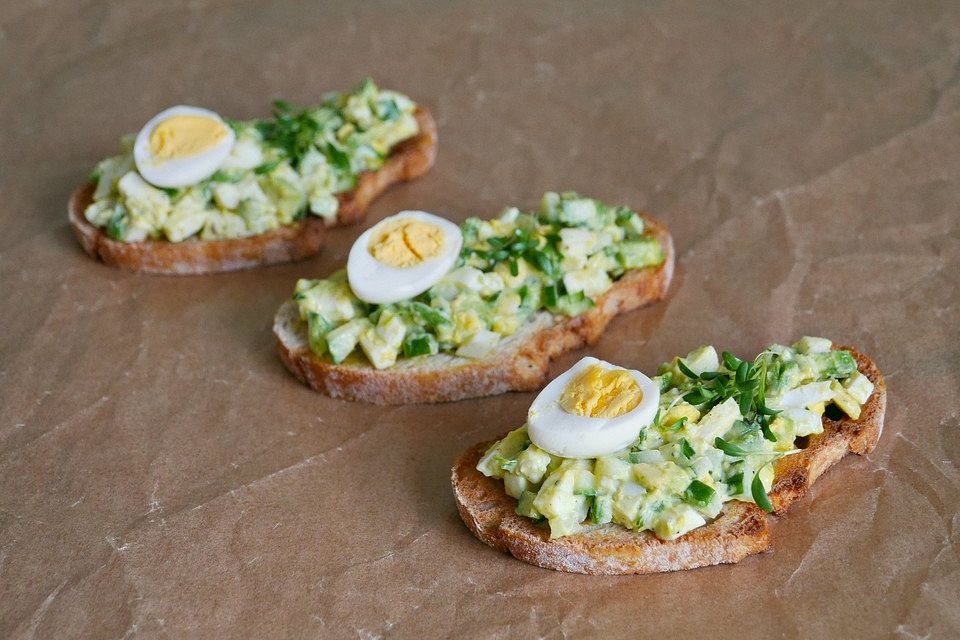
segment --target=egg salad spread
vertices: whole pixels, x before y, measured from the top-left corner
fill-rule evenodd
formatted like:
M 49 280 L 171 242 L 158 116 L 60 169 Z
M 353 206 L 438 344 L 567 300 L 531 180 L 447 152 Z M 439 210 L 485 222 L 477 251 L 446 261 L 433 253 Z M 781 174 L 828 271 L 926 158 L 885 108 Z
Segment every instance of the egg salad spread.
M 378 369 L 394 365 L 398 358 L 445 353 L 468 358 L 484 358 L 507 336 L 511 336 L 538 312 L 575 316 L 593 307 L 595 299 L 627 271 L 659 266 L 665 260 L 662 246 L 648 230 L 642 217 L 628 208 L 607 206 L 598 201 L 571 193 L 548 193 L 543 196 L 539 212 L 525 213 L 511 207 L 491 221 L 471 217 L 461 225 L 462 244 L 456 243 L 449 263 L 422 257 L 444 252 L 449 245 L 430 227 L 397 226 L 371 236 L 370 245 L 352 250 L 348 269 L 321 280 L 299 280 L 294 293 L 313 353 L 340 363 L 358 348 L 365 358 Z M 420 286 L 416 295 L 397 301 L 387 295 L 399 286 L 412 285 L 410 276 L 430 287 Z M 379 253 L 398 266 L 374 265 L 370 253 Z M 391 302 L 371 305 L 370 300 Z M 443 270 L 431 269 L 443 263 Z
M 337 193 L 353 189 L 360 173 L 381 168 L 394 145 L 418 133 L 414 102 L 404 95 L 380 89 L 368 78 L 351 93 L 326 95 L 319 107 L 301 111 L 279 100 L 270 119 L 226 122 L 233 144 L 209 165 L 209 153 L 226 138 L 214 119 L 191 115 L 173 115 L 152 126 L 141 151 L 145 158 L 135 157 L 134 138 L 128 135 L 121 140 L 121 154 L 100 162 L 91 176 L 96 185 L 92 202 L 85 211 L 85 218 L 116 240 L 132 242 L 155 238 L 175 242 L 191 239 L 212 240 L 252 236 L 294 223 L 309 214 L 332 220 L 338 212 Z M 196 168 L 204 178 L 176 188 L 155 185 L 178 184 L 177 177 L 195 175 Z
M 632 445 L 594 457 L 559 456 L 544 449 L 579 426 L 574 416 L 555 415 L 535 443 L 531 441 L 533 418 L 488 448 L 476 468 L 489 477 L 503 479 L 506 493 L 518 500 L 517 514 L 547 523 L 552 538 L 570 535 L 612 522 L 634 531 L 652 531 L 659 539 L 672 540 L 718 516 L 725 502 L 732 500 L 754 502 L 767 511 L 773 510 L 768 495 L 774 481 L 774 461 L 799 451 L 804 437 L 823 432 L 823 412 L 859 419 L 861 408 L 873 391 L 873 383 L 859 371 L 851 353 L 833 349 L 830 340 L 806 336 L 791 346 L 772 345 L 752 361 L 742 360 L 726 351 L 719 356 L 713 347 L 705 346 L 661 366 L 652 381 L 660 388 L 658 408 L 652 420 L 644 420 Z M 594 405 L 616 407 L 620 421 L 630 412 L 614 379 L 589 378 L 596 373 L 571 378 L 562 394 L 547 387 L 535 403 L 569 403 L 571 398 L 592 398 L 582 387 L 596 387 Z

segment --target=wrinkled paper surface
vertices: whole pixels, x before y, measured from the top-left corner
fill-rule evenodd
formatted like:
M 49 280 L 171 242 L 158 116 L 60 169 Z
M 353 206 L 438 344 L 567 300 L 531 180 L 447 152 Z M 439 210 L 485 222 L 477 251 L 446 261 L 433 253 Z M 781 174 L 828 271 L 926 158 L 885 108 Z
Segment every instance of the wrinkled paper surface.
M 960 6 L 951 2 L 542 4 L 217 2 L 29 3 L 7 0 L 0 11 L 0 455 L 0 637 L 524 637 L 948 638 L 960 635 L 960 373 Z M 449 485 L 450 464 L 462 449 L 521 424 L 534 394 L 512 394 L 445 405 L 381 408 L 326 399 L 295 382 L 277 358 L 270 330 L 272 316 L 300 276 L 322 277 L 344 262 L 351 241 L 370 223 L 400 209 L 424 209 L 452 217 L 491 216 L 510 203 L 533 208 L 546 189 L 571 189 L 652 212 L 670 225 L 678 251 L 677 277 L 667 302 L 618 318 L 590 354 L 651 372 L 660 361 L 707 342 L 749 356 L 771 343 L 812 333 L 857 346 L 877 360 L 890 386 L 885 431 L 874 453 L 845 458 L 772 528 L 773 550 L 732 565 L 664 575 L 608 578 L 561 574 L 520 563 L 475 541 L 457 516 Z M 174 103 L 197 104 L 236 118 L 265 115 L 275 97 L 309 105 L 327 90 L 348 88 L 366 74 L 414 96 L 438 118 L 441 145 L 437 166 L 425 179 L 395 189 L 374 204 L 365 225 L 330 232 L 323 255 L 302 263 L 226 275 L 181 278 L 136 276 L 108 268 L 85 257 L 66 225 L 66 199 L 100 158 L 115 152 L 118 137 Z M 582 350 L 555 362 L 554 375 L 587 353 Z

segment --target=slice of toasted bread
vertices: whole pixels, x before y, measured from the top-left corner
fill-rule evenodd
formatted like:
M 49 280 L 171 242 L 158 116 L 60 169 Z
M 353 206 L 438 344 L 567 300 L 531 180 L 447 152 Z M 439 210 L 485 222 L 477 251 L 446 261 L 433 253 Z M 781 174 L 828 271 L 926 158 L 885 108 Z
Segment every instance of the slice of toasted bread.
M 597 341 L 608 323 L 618 314 L 663 299 L 673 275 L 674 253 L 671 237 L 663 224 L 646 216 L 647 227 L 660 241 L 666 258 L 661 266 L 628 272 L 600 297 L 589 311 L 572 318 L 559 317 L 546 312 L 539 312 L 513 335 L 503 340 L 490 355 L 482 359 L 470 359 L 443 354 L 398 360 L 394 366 L 381 370 L 375 368 L 364 358 L 356 354 L 339 364 L 314 354 L 309 350 L 305 324 L 301 321 L 295 302 L 289 301 L 282 305 L 275 318 L 273 327 L 280 356 L 287 368 L 301 381 L 318 391 L 330 396 L 385 405 L 440 402 L 497 394 L 513 390 L 531 390 L 539 388 L 547 378 L 549 360 L 566 352 Z
M 662 541 L 649 532 L 632 532 L 617 524 L 604 525 L 587 532 L 551 540 L 547 526 L 515 513 L 516 501 L 505 493 L 502 481 L 483 475 L 475 466 L 492 441 L 472 447 L 460 456 L 453 467 L 451 481 L 459 513 L 471 532 L 483 542 L 530 564 L 567 572 L 608 575 L 653 573 L 735 562 L 769 547 L 769 534 L 765 514 L 755 504 L 736 501 L 728 502 L 717 519 L 672 541 Z M 770 497 L 778 515 L 803 495 L 816 478 L 848 452 L 863 454 L 874 449 L 882 430 L 886 399 L 885 382 L 874 362 L 859 352 L 849 349 L 855 355 L 859 370 L 876 385 L 858 420 L 823 418 L 824 432 L 810 438 L 805 451 L 781 459 L 775 464 L 776 478 Z
M 94 184 L 88 183 L 75 191 L 70 198 L 68 209 L 69 222 L 85 252 L 109 265 L 132 271 L 176 275 L 198 274 L 230 271 L 305 259 L 318 253 L 322 246 L 325 223 L 321 218 L 308 215 L 298 223 L 251 237 L 219 240 L 192 239 L 181 242 L 150 240 L 129 243 L 111 239 L 105 232 L 87 221 L 83 213 L 92 201 Z M 353 224 L 361 220 L 371 202 L 386 189 L 397 182 L 410 180 L 425 174 L 433 165 L 437 150 L 437 135 L 435 123 L 426 108 L 418 107 L 415 113 L 419 126 L 418 134 L 402 142 L 392 149 L 389 158 L 378 171 L 361 173 L 355 188 L 337 195 L 340 204 L 335 225 Z

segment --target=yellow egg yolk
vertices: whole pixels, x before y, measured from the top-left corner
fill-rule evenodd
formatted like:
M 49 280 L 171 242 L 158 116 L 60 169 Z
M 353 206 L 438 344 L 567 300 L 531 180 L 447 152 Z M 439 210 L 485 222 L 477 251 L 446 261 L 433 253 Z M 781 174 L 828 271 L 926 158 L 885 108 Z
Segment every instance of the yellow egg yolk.
M 149 139 L 150 150 L 153 157 L 163 161 L 173 160 L 193 156 L 211 149 L 228 136 L 227 128 L 216 119 L 195 115 L 176 115 L 162 121 L 151 131 Z
M 391 267 L 404 268 L 415 266 L 440 254 L 444 243 L 444 232 L 438 225 L 414 219 L 401 219 L 391 221 L 384 225 L 373 234 L 369 247 L 370 254 L 378 261 Z
M 570 414 L 587 417 L 613 418 L 633 410 L 643 398 L 643 393 L 639 385 L 629 372 L 619 369 L 606 369 L 597 364 L 591 364 L 569 382 L 561 395 L 560 404 L 563 409 Z

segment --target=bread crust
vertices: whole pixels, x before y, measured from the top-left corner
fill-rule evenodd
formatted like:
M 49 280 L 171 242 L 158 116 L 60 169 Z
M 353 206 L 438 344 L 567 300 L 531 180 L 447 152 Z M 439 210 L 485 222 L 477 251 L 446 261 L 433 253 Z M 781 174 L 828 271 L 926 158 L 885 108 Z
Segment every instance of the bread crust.
M 282 306 L 275 317 L 274 332 L 280 356 L 286 367 L 301 381 L 317 391 L 333 397 L 384 405 L 442 402 L 539 388 L 547 379 L 550 360 L 564 353 L 596 342 L 609 322 L 618 314 L 662 299 L 667 291 L 674 271 L 674 251 L 671 237 L 663 223 L 644 215 L 649 229 L 662 243 L 665 259 L 661 266 L 628 272 L 598 299 L 594 307 L 579 316 L 558 321 L 546 313 L 539 314 L 492 355 L 480 360 L 471 360 L 442 354 L 400 361 L 388 369 L 378 370 L 363 359 L 355 356 L 338 365 L 309 351 L 303 325 L 291 300 Z
M 632 532 L 617 524 L 604 525 L 588 532 L 550 540 L 549 529 L 515 513 L 516 501 L 505 493 L 502 481 L 483 475 L 475 466 L 492 441 L 470 448 L 458 458 L 452 470 L 451 481 L 458 510 L 469 530 L 483 542 L 530 564 L 566 572 L 607 575 L 654 573 L 736 562 L 769 547 L 770 539 L 766 516 L 755 504 L 736 501 L 728 502 L 717 519 L 672 541 L 662 541 L 649 532 Z M 862 455 L 875 447 L 882 430 L 886 401 L 885 382 L 874 362 L 854 349 L 842 347 L 852 352 L 860 370 L 876 387 L 863 408 L 860 420 L 823 418 L 824 432 L 811 438 L 803 452 L 780 459 L 776 464 L 776 481 L 770 495 L 776 514 L 782 514 L 790 504 L 801 498 L 820 475 L 850 451 Z
M 322 248 L 326 223 L 319 217 L 308 215 L 298 223 L 246 238 L 215 240 L 194 239 L 176 243 L 162 240 L 150 240 L 128 243 L 112 239 L 101 229 L 91 224 L 84 216 L 85 209 L 92 201 L 94 185 L 89 182 L 79 188 L 70 196 L 67 218 L 85 253 L 109 265 L 131 271 L 157 274 L 184 275 L 224 272 L 301 260 L 317 254 Z M 356 188 L 336 195 L 340 203 L 335 225 L 354 224 L 362 219 L 371 202 L 384 191 L 397 182 L 411 180 L 426 173 L 434 165 L 437 149 L 436 125 L 427 109 L 418 106 L 415 113 L 419 126 L 419 133 L 396 146 L 383 166 L 376 171 L 359 174 Z

